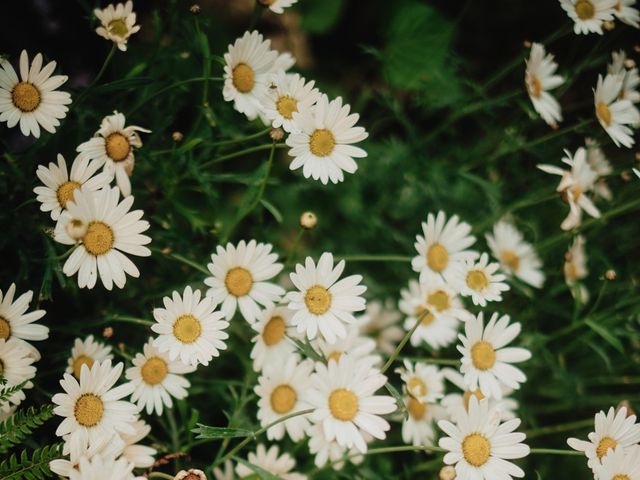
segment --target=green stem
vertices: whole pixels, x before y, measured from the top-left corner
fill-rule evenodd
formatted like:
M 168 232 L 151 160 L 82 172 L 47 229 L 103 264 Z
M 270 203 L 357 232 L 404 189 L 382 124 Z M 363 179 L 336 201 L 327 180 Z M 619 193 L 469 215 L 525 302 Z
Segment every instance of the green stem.
M 286 144 L 282 143 L 272 143 L 251 147 L 235 152 L 215 158 L 209 161 L 202 164 L 202 169 L 218 163 L 231 159 L 239 157 L 260 151 L 269 150 L 272 148 L 280 149 L 278 148 L 288 148 Z
M 540 454 L 553 455 L 576 456 L 584 456 L 584 452 L 569 450 L 554 449 L 540 448 L 533 448 L 530 450 L 530 454 Z
M 411 262 L 412 257 L 408 256 L 395 255 L 391 254 L 376 254 L 366 255 L 368 254 L 359 255 L 337 255 L 334 257 L 338 260 L 344 260 L 350 262 Z
M 244 137 L 234 139 L 219 141 L 217 142 L 203 141 L 194 146 L 189 149 L 194 150 L 200 147 L 222 147 L 239 143 L 243 143 L 249 141 L 263 137 L 272 129 L 270 128 L 258 132 Z M 176 150 L 175 145 L 171 149 L 157 150 L 151 152 L 149 156 L 157 156 L 175 152 Z M 37 200 L 33 199 L 34 203 Z
M 563 424 L 544 427 L 542 427 L 524 432 L 528 439 L 534 438 L 551 434 L 562 432 L 571 431 L 584 428 L 593 426 L 594 421 L 592 417 L 584 420 L 576 421 Z
M 450 359 L 428 358 L 423 357 L 405 356 L 401 356 L 400 359 L 406 359 L 412 361 L 418 361 L 423 363 L 430 364 L 449 366 L 460 367 L 460 360 Z
M 191 267 L 208 276 L 212 275 L 207 268 L 187 258 L 175 253 L 163 253 L 160 249 L 152 248 L 152 251 L 156 251 L 170 258 L 180 262 Z
M 295 259 L 298 246 L 306 230 L 304 227 L 300 227 L 296 236 L 289 250 L 284 266 L 284 271 L 288 271 Z
M 424 317 L 429 314 L 429 310 L 425 310 L 422 314 L 420 314 L 416 320 L 416 322 L 409 332 L 407 333 L 398 345 L 393 353 L 389 358 L 382 368 L 381 373 L 385 373 L 388 369 L 393 363 L 413 334 L 421 323 Z
M 167 408 L 167 417 L 170 429 L 172 449 L 173 449 L 174 453 L 178 453 L 180 450 L 180 444 L 179 433 L 174 415 L 173 408 Z M 180 461 L 179 457 L 176 457 L 176 467 L 179 471 L 181 468 Z
M 148 320 L 138 318 L 134 317 L 117 315 L 113 315 L 100 323 L 118 322 L 125 323 L 129 323 L 147 326 L 152 326 L 155 322 Z
M 101 79 L 114 55 L 117 48 L 116 43 L 113 44 L 99 71 L 96 76 L 93 80 L 81 93 L 75 101 L 76 106 L 86 95 L 98 82 Z

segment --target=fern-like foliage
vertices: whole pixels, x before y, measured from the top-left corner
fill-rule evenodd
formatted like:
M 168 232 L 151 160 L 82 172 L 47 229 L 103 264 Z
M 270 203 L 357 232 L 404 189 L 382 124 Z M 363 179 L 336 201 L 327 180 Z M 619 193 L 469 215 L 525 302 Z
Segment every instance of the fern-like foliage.
M 3 377 L 0 381 L 0 406 L 7 402 L 9 398 L 10 398 L 16 393 L 22 390 L 25 385 L 26 385 L 27 381 L 21 383 L 17 385 L 10 386 L 6 386 L 6 381 Z
M 53 405 L 43 405 L 38 408 L 34 407 L 19 411 L 0 423 L 0 453 L 6 453 L 8 449 L 18 444 L 36 428 L 40 426 L 53 415 Z
M 62 443 L 47 446 L 37 449 L 30 454 L 25 449 L 19 455 L 13 454 L 7 459 L 3 460 L 0 464 L 0 480 L 40 480 L 48 478 L 52 475 L 49 467 L 49 461 L 62 457 Z

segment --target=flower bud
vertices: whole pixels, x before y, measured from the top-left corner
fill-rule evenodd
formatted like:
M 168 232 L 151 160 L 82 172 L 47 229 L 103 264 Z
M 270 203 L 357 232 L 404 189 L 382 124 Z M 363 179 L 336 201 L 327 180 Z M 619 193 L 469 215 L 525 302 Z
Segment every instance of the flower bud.
M 445 466 L 440 470 L 439 475 L 439 479 L 442 480 L 454 480 L 456 479 L 456 475 L 455 468 L 452 466 Z
M 185 136 L 181 133 L 183 132 L 175 131 L 172 133 L 172 137 L 173 141 L 177 143 L 182 141 L 184 137 Z
M 315 214 L 313 212 L 307 211 L 302 214 L 300 218 L 300 225 L 302 228 L 309 229 L 313 229 L 317 224 L 317 218 Z
M 86 223 L 79 219 L 71 219 L 65 224 L 65 229 L 67 233 L 72 239 L 76 241 L 80 241 L 85 235 L 89 226 Z
M 182 470 L 175 475 L 174 480 L 207 480 L 207 478 L 203 471 L 196 469 L 191 469 L 187 470 Z
M 271 139 L 275 141 L 279 141 L 283 139 L 285 134 L 282 128 L 273 128 L 269 131 L 269 135 Z

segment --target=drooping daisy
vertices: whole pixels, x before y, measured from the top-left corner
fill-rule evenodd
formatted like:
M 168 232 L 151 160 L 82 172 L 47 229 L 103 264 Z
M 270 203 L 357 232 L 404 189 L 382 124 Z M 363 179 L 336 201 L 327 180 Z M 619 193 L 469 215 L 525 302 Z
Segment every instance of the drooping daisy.
M 148 236 L 141 234 L 149 228 L 149 223 L 141 218 L 144 212 L 141 210 L 129 211 L 134 201 L 133 197 L 128 197 L 119 202 L 119 189 L 107 187 L 96 192 L 75 191 L 73 201 L 67 202 L 67 211 L 62 213 L 55 229 L 55 240 L 66 245 L 77 245 L 63 266 L 63 271 L 68 277 L 78 273 L 78 284 L 80 288 L 93 288 L 99 275 L 105 289 L 111 290 L 114 284 L 119 288 L 123 288 L 126 282 L 125 273 L 135 278 L 139 277 L 139 270 L 125 254 L 140 256 L 148 256 L 152 253 L 145 245 L 152 241 Z M 83 232 L 79 239 L 75 239 L 70 236 L 71 228 L 78 226 Z
M 266 365 L 254 389 L 259 398 L 257 416 L 262 427 L 266 426 L 289 414 L 307 409 L 311 406 L 306 401 L 307 391 L 311 384 L 310 376 L 314 368 L 313 362 L 309 360 L 298 362 L 298 358 L 292 357 L 284 363 Z M 289 419 L 271 427 L 267 431 L 267 438 L 271 440 L 281 440 L 286 432 L 294 442 L 300 441 L 304 436 L 309 424 L 307 416 L 301 415 Z
M 447 221 L 444 211 L 439 211 L 435 217 L 432 213 L 428 213 L 427 222 L 422 222 L 423 235 L 417 235 L 415 245 L 418 255 L 412 259 L 412 269 L 420 274 L 420 282 L 425 283 L 442 278 L 446 281 L 450 281 L 452 267 L 458 263 L 468 260 L 477 258 L 478 253 L 467 249 L 475 243 L 475 237 L 470 235 L 471 226 L 465 222 L 461 222 L 456 214 Z
M 261 371 L 265 366 L 270 364 L 281 365 L 290 357 L 298 357 L 296 350 L 295 344 L 286 337 L 296 338 L 299 336 L 296 330 L 291 324 L 291 319 L 292 313 L 287 307 L 272 307 L 262 311 L 256 322 L 251 325 L 252 329 L 258 333 L 252 338 L 253 347 L 249 357 L 253 359 L 253 367 L 254 371 Z
M 100 36 L 115 43 L 120 51 L 126 51 L 129 37 L 140 30 L 140 26 L 136 24 L 136 14 L 133 10 L 133 4 L 131 0 L 128 0 L 125 4 L 119 3 L 116 5 L 110 4 L 104 9 L 95 9 L 94 14 L 102 24 L 96 29 L 96 33 Z
M 306 480 L 306 476 L 295 472 L 291 472 L 297 462 L 286 452 L 279 456 L 279 450 L 277 445 L 273 445 L 267 450 L 263 444 L 259 444 L 255 452 L 250 452 L 247 459 L 249 463 L 258 467 L 276 476 L 285 480 Z M 236 475 L 240 478 L 251 477 L 257 473 L 247 466 L 243 464 L 238 464 L 235 469 Z
M 633 8 L 638 0 L 618 0 L 614 7 L 613 15 L 619 20 L 624 23 L 632 26 L 636 28 L 640 28 L 640 13 L 637 8 Z
M 19 123 L 22 134 L 26 136 L 32 135 L 38 139 L 40 135 L 40 127 L 53 134 L 60 124 L 60 120 L 65 118 L 71 98 L 69 93 L 55 90 L 67 81 L 68 77 L 63 75 L 52 75 L 57 63 L 53 60 L 42 69 L 43 59 L 42 54 L 38 53 L 29 66 L 27 51 L 23 50 L 20 57 L 20 80 L 11 64 L 6 60 L 0 57 L 0 122 L 6 122 L 8 127 L 12 128 Z
M 132 125 L 125 127 L 126 119 L 122 113 L 115 111 L 113 115 L 105 116 L 99 129 L 91 139 L 79 145 L 76 150 L 82 155 L 91 159 L 98 161 L 100 165 L 104 165 L 104 171 L 111 177 L 115 176 L 118 187 L 125 197 L 131 195 L 131 184 L 129 178 L 132 174 L 135 162 L 135 158 L 133 149 L 143 147 L 138 131 L 147 133 L 151 131 L 141 127 Z
M 507 315 L 499 316 L 497 312 L 493 314 L 485 327 L 484 316 L 481 311 L 476 318 L 471 318 L 465 322 L 465 333 L 459 335 L 461 344 L 456 347 L 462 355 L 461 364 L 461 371 L 464 375 L 465 383 L 472 392 L 479 388 L 484 397 L 502 398 L 503 392 L 501 385 L 517 390 L 526 379 L 525 373 L 511 364 L 528 360 L 531 356 L 530 350 L 517 347 L 505 347 L 518 336 L 521 330 L 520 322 L 509 324 L 511 318 Z
M 289 166 L 291 170 L 302 168 L 304 177 L 319 180 L 325 185 L 330 181 L 335 184 L 344 181 L 344 172 L 353 173 L 357 170 L 358 166 L 354 159 L 367 157 L 367 152 L 361 148 L 353 145 L 366 139 L 368 134 L 363 127 L 355 126 L 359 119 L 359 114 L 350 112 L 351 107 L 347 104 L 343 104 L 342 98 L 338 97 L 331 101 L 323 94 L 313 109 L 303 109 L 293 113 L 293 122 L 297 128 L 296 132 L 291 133 L 285 142 L 291 148 L 288 153 L 294 158 Z
M 561 6 L 567 13 L 574 22 L 574 32 L 577 34 L 583 34 L 594 33 L 603 34 L 602 24 L 606 21 L 614 20 L 614 10 L 617 0 L 560 0 Z
M 124 442 L 124 445 L 120 456 L 126 459 L 137 468 L 149 468 L 156 462 L 154 457 L 157 453 L 156 449 L 151 447 L 139 444 L 138 442 L 146 437 L 151 432 L 151 427 L 142 420 L 136 420 L 132 425 L 136 432 L 130 435 L 121 433 L 120 436 Z
M 636 66 L 630 67 L 636 63 L 629 64 L 630 59 L 628 59 L 625 51 L 623 50 L 612 52 L 612 61 L 607 67 L 608 74 L 617 75 L 623 77 L 622 87 L 618 96 L 619 99 L 625 99 L 635 103 L 640 102 L 640 93 L 637 88 L 640 84 L 640 77 L 638 69 Z
M 491 480 L 499 479 L 510 480 L 514 477 L 520 478 L 524 477 L 524 472 L 510 460 L 526 457 L 530 451 L 529 447 L 521 442 L 525 440 L 526 435 L 515 431 L 521 423 L 520 419 L 511 419 L 501 424 L 500 409 L 495 407 L 490 409 L 487 400 L 479 401 L 474 396 L 469 403 L 469 412 L 464 412 L 458 422 L 454 424 L 446 420 L 439 421 L 438 426 L 449 436 L 439 439 L 439 445 L 448 451 L 444 458 L 444 464 L 455 465 L 457 478 L 464 479 Z
M 299 291 L 287 293 L 288 308 L 295 311 L 291 324 L 297 327 L 298 332 L 305 332 L 309 340 L 314 339 L 319 332 L 328 343 L 336 343 L 338 338 L 344 338 L 348 335 L 344 324 L 352 324 L 357 322 L 352 312 L 365 310 L 365 300 L 361 295 L 366 291 L 366 287 L 361 285 L 362 275 L 352 275 L 338 280 L 345 268 L 345 261 L 341 260 L 335 267 L 332 253 L 324 252 L 316 265 L 311 257 L 306 258 L 305 265 L 297 264 L 295 268 L 295 273 L 290 274 L 291 281 Z
M 162 353 L 153 345 L 154 341 L 151 337 L 143 347 L 143 353 L 137 353 L 132 362 L 133 366 L 126 370 L 125 376 L 135 388 L 131 397 L 131 401 L 137 404 L 139 412 L 146 408 L 147 414 L 153 414 L 162 415 L 163 407 L 172 408 L 173 404 L 172 397 L 179 399 L 187 398 L 190 382 L 182 375 L 195 371 L 196 367 L 175 359 L 171 361 L 168 353 Z
M 54 221 L 58 220 L 61 213 L 66 207 L 68 201 L 73 199 L 74 190 L 80 189 L 95 191 L 107 186 L 112 178 L 106 173 L 95 174 L 100 167 L 100 162 L 90 162 L 89 159 L 77 156 L 72 165 L 69 175 L 64 157 L 58 153 L 57 160 L 57 165 L 51 161 L 47 167 L 39 164 L 36 174 L 44 185 L 35 187 L 33 191 L 37 194 L 37 199 L 41 204 L 40 209 L 44 212 L 50 212 L 51 217 Z
M 374 340 L 360 334 L 360 329 L 358 325 L 354 324 L 346 326 L 347 336 L 339 339 L 334 343 L 330 343 L 321 337 L 316 337 L 311 343 L 314 349 L 319 353 L 324 356 L 327 361 L 332 359 L 336 361 L 344 354 L 348 355 L 358 362 L 366 362 L 373 366 L 381 364 L 382 359 L 376 351 L 376 344 Z
M 5 388 L 10 387 L 14 387 L 26 382 L 22 389 L 16 392 L 0 404 L 0 412 L 9 412 L 13 406 L 18 406 L 26 397 L 23 390 L 34 387 L 30 380 L 36 375 L 36 369 L 33 365 L 34 359 L 29 348 L 20 340 L 11 338 L 10 340 L 0 339 L 0 376 L 6 380 Z
M 613 195 L 608 185 L 605 177 L 609 175 L 613 172 L 612 166 L 606 157 L 603 151 L 595 140 L 588 138 L 584 140 L 587 152 L 587 162 L 592 170 L 599 176 L 593 186 L 593 189 L 595 198 L 602 198 L 611 202 Z
M 75 338 L 74 345 L 71 350 L 71 355 L 68 360 L 68 364 L 65 372 L 74 375 L 76 379 L 80 379 L 80 374 L 82 365 L 87 365 L 90 369 L 95 362 L 100 362 L 113 359 L 112 347 L 101 342 L 95 341 L 93 335 L 90 335 L 83 340 L 79 338 Z
M 220 351 L 227 348 L 225 341 L 229 336 L 224 330 L 229 326 L 229 322 L 224 319 L 224 314 L 215 310 L 215 304 L 210 297 L 201 298 L 201 290 L 193 290 L 187 285 L 182 296 L 176 291 L 172 292 L 172 297 L 163 297 L 164 308 L 154 308 L 153 313 L 156 323 L 150 328 L 159 335 L 152 344 L 162 353 L 168 352 L 170 362 L 179 358 L 183 363 L 195 366 L 199 364 L 208 365 L 212 358 L 220 356 Z
M 594 472 L 599 480 L 640 480 L 640 445 L 635 445 L 625 449 L 619 446 L 605 456 L 602 460 L 602 464 L 595 467 Z
M 329 361 L 328 365 L 316 362 L 316 371 L 312 376 L 312 385 L 308 395 L 309 403 L 316 409 L 312 415 L 312 421 L 322 425 L 328 440 L 336 440 L 339 445 L 349 448 L 353 447 L 365 454 L 367 446 L 363 433 L 367 433 L 378 439 L 384 439 L 390 426 L 381 416 L 395 411 L 396 406 L 394 397 L 374 394 L 387 382 L 387 377 L 365 362 L 357 363 L 347 355 L 343 355 L 338 362 Z
M 408 360 L 404 360 L 404 367 L 396 370 L 401 376 L 404 391 L 410 396 L 423 403 L 435 403 L 444 396 L 444 384 L 442 374 L 437 367 L 419 362 L 413 363 Z
M 571 246 L 565 255 L 564 270 L 565 281 L 569 287 L 573 296 L 578 298 L 583 304 L 587 302 L 589 297 L 588 289 L 579 281 L 586 278 L 588 274 L 587 259 L 585 251 L 585 238 L 579 234 L 575 238 Z
M 402 426 L 402 438 L 404 443 L 419 446 L 425 445 L 430 446 L 434 444 L 435 434 L 433 422 L 447 417 L 445 411 L 440 405 L 423 402 L 407 394 L 404 398 L 405 406 L 407 410 L 407 416 L 403 419 Z
M 314 106 L 320 97 L 320 93 L 318 89 L 314 87 L 315 81 L 306 82 L 306 80 L 298 74 L 287 74 L 281 69 L 273 78 L 273 86 L 269 88 L 263 102 L 264 111 L 266 118 L 270 121 L 273 128 L 277 128 L 282 127 L 286 132 L 290 133 L 298 130 L 293 121 L 293 114 L 301 110 L 310 109 Z
M 47 339 L 49 335 L 49 327 L 35 323 L 47 313 L 43 310 L 36 310 L 26 313 L 33 298 L 33 291 L 30 290 L 22 294 L 14 301 L 16 286 L 13 282 L 4 295 L 0 289 L 0 339 L 6 340 L 13 339 L 24 344 L 25 348 L 31 350 L 35 360 L 40 359 L 36 349 L 27 342 L 34 341 L 39 341 Z
M 319 468 L 323 468 L 328 462 L 334 470 L 340 470 L 344 467 L 345 461 L 355 464 L 361 463 L 364 459 L 363 455 L 359 455 L 355 448 L 347 448 L 339 445 L 335 439 L 329 440 L 326 435 L 322 424 L 312 424 L 307 431 L 309 439 L 308 445 L 310 453 L 314 455 L 314 464 Z M 364 433 L 365 441 L 369 441 L 373 437 Z
M 556 88 L 564 83 L 564 78 L 556 73 L 558 65 L 554 60 L 554 55 L 546 53 L 543 45 L 538 43 L 533 43 L 531 48 L 530 57 L 526 62 L 525 83 L 530 98 L 535 109 L 547 124 L 554 126 L 562 120 L 562 116 L 560 104 L 548 91 Z
M 541 269 L 542 264 L 537 254 L 531 245 L 525 241 L 521 232 L 516 229 L 514 225 L 505 220 L 502 220 L 494 225 L 492 233 L 485 236 L 488 244 L 494 257 L 498 260 L 503 271 L 518 278 L 524 282 L 537 288 L 541 288 L 544 282 L 545 278 L 544 274 Z
M 626 407 L 622 407 L 617 411 L 611 406 L 607 413 L 603 411 L 598 412 L 595 416 L 595 431 L 588 434 L 589 441 L 585 441 L 574 438 L 570 438 L 566 441 L 570 447 L 576 450 L 584 452 L 588 460 L 588 466 L 593 469 L 603 465 L 603 460 L 612 452 L 619 447 L 626 449 L 635 444 L 640 443 L 640 423 L 636 423 L 636 416 L 628 414 Z
M 132 384 L 126 384 L 114 387 L 123 370 L 123 364 L 119 363 L 112 367 L 110 359 L 102 362 L 95 362 L 91 368 L 86 365 L 82 365 L 79 383 L 73 376 L 65 373 L 60 383 L 64 391 L 53 396 L 52 401 L 56 406 L 53 413 L 65 418 L 56 429 L 56 435 L 61 436 L 69 435 L 68 442 L 85 446 L 116 433 L 136 434 L 132 424 L 136 419 L 137 410 L 134 404 L 121 400 L 132 393 Z
M 452 279 L 452 283 L 462 297 L 470 297 L 475 305 L 486 306 L 488 301 L 502 301 L 502 292 L 508 291 L 510 288 L 508 284 L 504 282 L 506 278 L 504 274 L 500 273 L 498 263 L 490 263 L 488 253 L 482 253 L 478 261 L 468 260 L 463 263 L 456 265 L 455 272 Z
M 594 91 L 594 103 L 596 116 L 600 124 L 618 147 L 622 145 L 630 149 L 634 144 L 633 131 L 631 127 L 634 127 L 640 123 L 640 113 L 629 99 L 620 99 L 619 97 L 624 81 L 624 76 L 608 74 L 604 78 L 599 74 L 597 85 Z
M 281 263 L 277 263 L 278 255 L 272 252 L 272 244 L 258 243 L 254 240 L 247 242 L 241 240 L 236 247 L 229 242 L 225 248 L 218 245 L 215 253 L 211 255 L 212 262 L 206 266 L 213 275 L 205 279 L 204 283 L 211 288 L 207 291 L 206 295 L 212 298 L 215 304 L 221 304 L 221 310 L 230 321 L 238 308 L 245 319 L 252 325 L 260 314 L 259 304 L 267 308 L 272 308 L 285 292 L 283 288 L 269 281 L 279 274 L 283 267 Z
M 400 312 L 393 307 L 393 302 L 390 301 L 385 304 L 378 301 L 369 301 L 367 305 L 365 313 L 357 318 L 361 334 L 367 336 L 373 337 L 379 351 L 384 354 L 388 355 L 392 354 L 403 337 L 405 332 L 399 324 L 400 316 Z
M 295 4 L 299 0 L 258 0 L 261 4 L 265 6 L 275 13 L 280 14 L 284 13 L 284 9 L 289 7 Z
M 133 473 L 134 465 L 129 462 L 124 458 L 115 459 L 111 458 L 105 458 L 100 455 L 95 455 L 90 460 L 85 457 L 80 458 L 77 468 L 70 470 L 70 480 L 134 480 L 142 477 L 136 477 Z

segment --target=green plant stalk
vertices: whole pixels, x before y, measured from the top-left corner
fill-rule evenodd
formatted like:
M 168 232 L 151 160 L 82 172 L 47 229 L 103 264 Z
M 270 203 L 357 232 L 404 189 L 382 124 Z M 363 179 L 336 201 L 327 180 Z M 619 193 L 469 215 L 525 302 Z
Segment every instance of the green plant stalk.
M 189 79 L 178 81 L 153 93 L 147 97 L 143 99 L 128 112 L 127 116 L 131 115 L 139 109 L 145 104 L 151 100 L 164 93 L 173 89 L 190 83 L 194 83 L 206 81 L 223 81 L 222 77 L 195 77 Z
M 172 259 L 180 262 L 191 267 L 208 276 L 212 275 L 207 268 L 201 265 L 196 262 L 176 253 L 164 253 L 159 249 L 155 248 L 151 248 L 152 251 L 160 253 Z
M 179 437 L 179 433 L 174 415 L 173 408 L 167 408 L 167 417 L 170 429 L 171 438 L 171 442 L 172 448 L 175 453 L 179 452 L 181 448 L 180 443 Z M 179 457 L 175 458 L 176 465 L 176 469 L 179 470 L 181 469 L 181 462 Z
M 74 104 L 75 105 L 79 104 L 80 102 L 86 95 L 98 82 L 103 76 L 115 53 L 117 46 L 115 42 L 114 42 L 101 67 L 95 78 L 93 80 L 81 93 L 75 101 Z
M 289 148 L 285 143 L 268 143 L 270 144 L 265 144 L 248 148 L 218 157 L 203 163 L 201 168 L 206 168 L 212 165 L 231 159 L 257 152 L 271 149 L 272 147 L 277 149 L 284 148 Z
M 338 260 L 344 260 L 350 262 L 411 262 L 412 257 L 408 256 L 389 254 L 364 254 L 360 255 L 357 254 L 353 255 L 337 255 L 334 257 Z
M 409 332 L 407 333 L 398 345 L 393 353 L 389 358 L 382 368 L 381 373 L 385 373 L 390 367 L 396 359 L 404 347 L 418 327 L 421 323 L 424 317 L 429 314 L 429 310 L 425 310 L 422 314 L 420 314 L 416 320 L 416 322 Z
M 594 420 L 592 418 L 571 422 L 563 424 L 543 427 L 526 431 L 523 432 L 527 435 L 527 439 L 534 438 L 551 434 L 575 430 L 593 426 Z
M 300 227 L 292 244 L 287 255 L 285 263 L 284 270 L 288 270 L 292 265 L 295 260 L 296 256 L 296 252 L 299 244 L 306 230 L 304 227 Z

